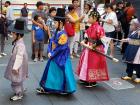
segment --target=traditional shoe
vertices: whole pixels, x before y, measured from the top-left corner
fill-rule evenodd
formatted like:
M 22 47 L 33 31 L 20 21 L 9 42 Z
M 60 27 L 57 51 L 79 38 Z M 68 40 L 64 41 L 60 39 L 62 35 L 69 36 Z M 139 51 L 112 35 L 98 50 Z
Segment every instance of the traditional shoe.
M 128 76 L 120 77 L 124 80 L 132 80 L 132 78 Z
M 67 95 L 69 94 L 65 92 L 61 92 L 60 95 Z
M 11 96 L 10 100 L 13 101 L 21 100 L 23 97 L 24 96 L 20 96 L 16 95 L 12 97 Z
M 85 87 L 90 88 L 94 87 L 93 86 L 92 83 L 86 83 Z
M 37 88 L 36 91 L 38 94 L 49 94 L 49 92 L 47 92 L 41 87 L 42 88 Z
M 82 80 L 81 80 L 77 81 L 81 84 L 85 84 L 87 82 Z
M 95 83 L 94 81 L 92 84 L 93 87 L 96 87 L 97 85 L 96 81 Z
M 133 81 L 136 83 L 140 83 L 140 78 L 137 78 Z

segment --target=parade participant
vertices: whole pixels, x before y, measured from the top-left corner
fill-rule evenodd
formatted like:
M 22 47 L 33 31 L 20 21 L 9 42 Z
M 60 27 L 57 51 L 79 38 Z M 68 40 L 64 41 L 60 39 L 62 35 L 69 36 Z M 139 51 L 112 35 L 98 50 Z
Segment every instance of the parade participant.
M 45 69 L 44 73 L 40 82 L 40 87 L 42 88 L 38 88 L 37 91 L 39 93 L 45 93 L 47 92 L 52 93 L 67 94 L 71 94 L 76 91 L 76 83 L 74 77 L 74 75 L 72 69 L 72 65 L 71 63 L 68 42 L 68 38 L 65 31 L 63 30 L 65 21 L 64 16 L 65 18 L 65 10 L 61 8 L 58 8 L 56 17 L 54 18 L 55 20 L 55 25 L 56 29 L 55 33 L 50 40 L 50 42 L 48 46 L 48 55 L 49 59 Z
M 136 79 L 134 79 L 134 82 L 139 83 L 140 83 L 140 23 L 137 18 L 136 19 L 132 19 L 132 21 L 130 23 L 130 33 L 127 39 L 124 39 L 121 41 L 128 42 L 128 45 L 124 54 L 123 60 L 124 58 L 124 60 L 127 64 L 127 68 L 126 70 L 127 76 L 122 77 L 122 79 L 127 80 L 132 80 L 133 72 L 135 69 L 136 71 Z
M 10 31 L 12 32 L 14 41 L 13 42 L 14 48 L 13 46 L 12 54 L 5 73 L 5 78 L 11 81 L 12 82 L 11 85 L 12 88 L 15 93 L 15 95 L 10 98 L 12 101 L 21 100 L 23 98 L 24 92 L 23 84 L 24 80 L 28 77 L 28 58 L 25 46 L 23 39 L 24 33 L 25 29 L 24 24 L 25 23 L 23 19 L 17 19 L 14 26 L 11 26 Z
M 109 80 L 107 66 L 106 62 L 106 58 L 98 53 L 95 52 L 89 49 L 85 48 L 82 53 L 80 58 L 77 70 L 77 73 L 81 83 L 85 84 L 86 87 L 91 87 L 96 86 L 96 82 L 99 81 L 104 81 Z M 83 45 L 86 45 L 92 48 L 94 48 L 101 52 L 104 52 L 104 48 L 102 43 L 101 40 L 105 35 L 104 30 L 99 24 L 100 15 L 99 14 L 97 11 L 92 11 L 89 18 L 88 22 L 91 24 L 93 24 L 89 27 L 90 28 L 86 30 L 86 34 L 84 35 L 88 38 L 84 38 L 86 39 L 80 43 Z

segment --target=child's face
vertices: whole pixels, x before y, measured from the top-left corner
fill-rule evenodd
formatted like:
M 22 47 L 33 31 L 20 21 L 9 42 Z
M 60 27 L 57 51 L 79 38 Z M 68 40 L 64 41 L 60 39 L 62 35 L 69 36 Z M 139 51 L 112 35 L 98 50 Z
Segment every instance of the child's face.
M 90 16 L 88 22 L 88 23 L 92 24 L 96 22 L 97 21 L 95 17 Z
M 43 21 L 44 20 L 40 17 L 39 16 L 37 22 L 42 23 Z
M 53 17 L 57 16 L 56 15 L 56 11 L 52 11 L 50 15 Z
M 56 23 L 54 25 L 56 29 L 59 27 L 59 22 L 57 21 L 53 22 Z
M 134 23 L 130 23 L 130 31 L 135 31 L 136 29 L 136 25 Z
M 13 38 L 14 41 L 16 38 L 17 37 L 15 32 L 12 32 Z

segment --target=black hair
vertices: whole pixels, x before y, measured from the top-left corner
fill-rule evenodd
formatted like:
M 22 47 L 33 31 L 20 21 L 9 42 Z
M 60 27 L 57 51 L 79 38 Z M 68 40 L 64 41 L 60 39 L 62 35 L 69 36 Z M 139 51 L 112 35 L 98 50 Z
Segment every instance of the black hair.
M 35 15 L 34 18 L 35 21 L 37 21 L 39 17 L 39 15 Z
M 71 11 L 75 8 L 74 7 L 73 5 L 69 5 L 68 8 L 69 11 Z
M 54 11 L 57 11 L 55 7 L 51 7 L 49 10 L 49 14 L 50 13 Z
M 24 3 L 24 5 L 26 4 L 28 3 Z
M 9 1 L 4 2 L 8 4 L 11 5 L 11 2 Z
M 36 4 L 36 6 L 37 8 L 42 5 L 44 5 L 42 1 L 38 1 Z
M 84 5 L 88 5 L 90 11 L 91 7 L 92 8 L 91 4 L 87 3 Z
M 132 5 L 131 2 L 127 2 L 126 5 L 126 7 L 130 7 Z
M 105 4 L 105 8 L 109 8 L 113 10 L 113 5 L 111 4 Z
M 73 3 L 76 1 L 80 2 L 78 1 L 80 0 L 72 0 L 72 4 Z
M 20 35 L 21 39 L 24 35 L 25 34 L 16 33 L 16 37 L 17 35 L 16 39 L 12 42 L 12 45 L 14 45 L 18 39 Z

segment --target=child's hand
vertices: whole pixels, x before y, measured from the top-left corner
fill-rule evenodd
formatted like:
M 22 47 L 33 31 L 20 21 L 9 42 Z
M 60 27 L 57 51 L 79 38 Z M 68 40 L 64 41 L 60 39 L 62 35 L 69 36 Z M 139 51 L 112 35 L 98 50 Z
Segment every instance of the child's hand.
M 19 70 L 12 70 L 12 72 L 14 75 L 18 75 L 19 74 Z
M 35 43 L 35 39 L 33 39 L 33 43 Z
M 51 58 L 51 53 L 48 53 L 48 57 Z

